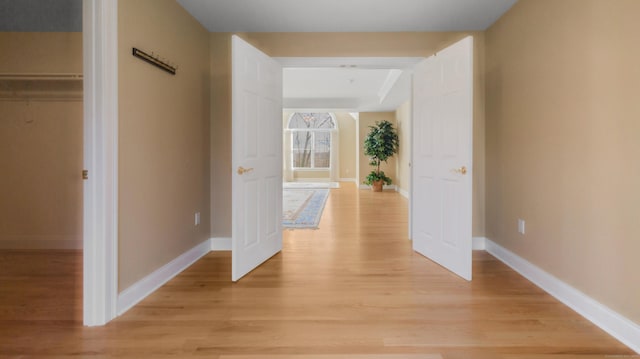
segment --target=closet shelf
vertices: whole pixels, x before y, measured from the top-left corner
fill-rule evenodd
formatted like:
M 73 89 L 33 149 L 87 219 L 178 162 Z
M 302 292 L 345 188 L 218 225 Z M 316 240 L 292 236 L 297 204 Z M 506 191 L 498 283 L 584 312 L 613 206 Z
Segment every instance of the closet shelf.
M 81 73 L 0 73 L 0 101 L 77 101 L 82 100 L 83 92 L 83 77 Z
M 83 75 L 80 73 L 0 73 L 0 80 L 7 80 L 30 81 L 78 81 L 83 79 Z

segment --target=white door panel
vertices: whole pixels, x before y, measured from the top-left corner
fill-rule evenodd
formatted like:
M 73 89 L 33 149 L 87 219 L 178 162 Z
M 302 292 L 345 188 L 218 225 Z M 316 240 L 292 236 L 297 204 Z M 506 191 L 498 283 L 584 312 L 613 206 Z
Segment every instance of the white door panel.
M 472 147 L 473 81 L 473 38 L 467 37 L 416 66 L 414 71 L 413 92 L 413 134 L 411 223 L 414 249 L 467 280 L 471 280 L 471 266 L 472 242 L 471 225 Z
M 282 127 L 282 69 L 278 63 L 236 36 L 232 38 L 232 147 L 233 179 L 232 183 L 233 219 L 232 248 L 232 280 L 236 281 L 280 251 L 282 247 L 281 215 L 282 211 L 282 143 L 281 139 Z

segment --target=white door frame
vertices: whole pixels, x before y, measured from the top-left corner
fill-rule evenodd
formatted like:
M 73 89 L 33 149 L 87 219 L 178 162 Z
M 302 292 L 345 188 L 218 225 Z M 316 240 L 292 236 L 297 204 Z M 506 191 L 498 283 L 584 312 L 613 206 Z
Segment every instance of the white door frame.
M 84 101 L 84 169 L 88 171 L 88 179 L 84 181 L 83 201 L 83 321 L 86 326 L 104 325 L 117 316 L 116 307 L 118 274 L 117 257 L 118 231 L 118 54 L 117 50 L 118 24 L 117 20 L 118 0 L 83 0 L 83 47 Z

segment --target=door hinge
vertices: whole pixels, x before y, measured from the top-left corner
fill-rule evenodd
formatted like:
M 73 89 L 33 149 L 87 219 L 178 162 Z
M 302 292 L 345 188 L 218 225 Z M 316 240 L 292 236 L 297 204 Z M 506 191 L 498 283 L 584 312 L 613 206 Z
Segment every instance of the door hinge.
M 84 180 L 88 180 L 88 170 L 83 170 L 82 173 L 82 179 Z

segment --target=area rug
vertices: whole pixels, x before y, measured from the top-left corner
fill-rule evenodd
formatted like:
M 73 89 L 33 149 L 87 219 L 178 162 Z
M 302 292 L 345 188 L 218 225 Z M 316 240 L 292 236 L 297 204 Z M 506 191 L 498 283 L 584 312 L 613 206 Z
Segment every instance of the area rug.
M 283 189 L 283 216 L 282 223 L 284 228 L 304 228 L 317 229 L 325 204 L 329 194 L 329 189 Z

